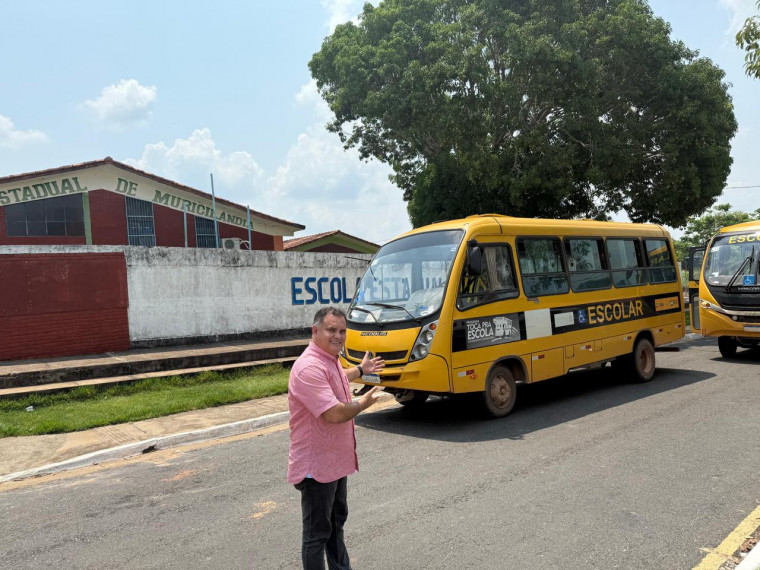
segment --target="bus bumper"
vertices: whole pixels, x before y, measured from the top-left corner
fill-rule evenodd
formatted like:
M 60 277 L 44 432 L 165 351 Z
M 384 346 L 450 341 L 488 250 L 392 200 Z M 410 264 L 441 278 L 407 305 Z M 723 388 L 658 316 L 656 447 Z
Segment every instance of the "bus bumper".
M 451 391 L 450 384 L 450 373 L 445 359 L 435 354 L 430 354 L 423 359 L 401 365 L 386 366 L 378 375 L 366 375 L 354 382 L 371 385 L 379 385 L 389 388 L 395 388 L 401 390 L 411 390 L 434 393 L 447 393 Z
M 744 317 L 742 313 L 732 315 L 722 311 L 722 309 L 715 310 L 711 308 L 700 306 L 700 313 L 701 335 L 707 337 L 713 337 L 728 336 L 742 338 L 749 338 L 760 339 L 760 312 L 755 312 L 747 313 L 749 319 Z M 732 318 L 742 316 L 741 322 Z

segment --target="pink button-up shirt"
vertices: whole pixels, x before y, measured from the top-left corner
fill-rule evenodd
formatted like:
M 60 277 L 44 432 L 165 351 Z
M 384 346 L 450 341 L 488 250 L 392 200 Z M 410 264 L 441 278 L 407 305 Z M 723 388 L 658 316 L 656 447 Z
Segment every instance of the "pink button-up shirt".
M 351 474 L 358 470 L 358 462 L 353 420 L 333 425 L 321 418 L 321 414 L 340 402 L 352 401 L 348 379 L 337 358 L 316 346 L 313 341 L 293 365 L 289 379 L 288 401 L 290 413 L 290 442 L 288 472 L 288 483 L 297 484 L 309 474 L 317 481 L 327 483 Z

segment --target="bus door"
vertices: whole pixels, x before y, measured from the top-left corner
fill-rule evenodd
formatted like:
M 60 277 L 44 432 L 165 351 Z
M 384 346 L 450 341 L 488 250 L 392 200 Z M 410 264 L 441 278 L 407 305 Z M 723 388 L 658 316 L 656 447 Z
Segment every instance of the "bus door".
M 453 323 L 452 340 L 452 369 L 454 376 L 454 392 L 481 390 L 490 367 L 500 356 L 511 352 L 511 344 L 522 339 L 518 304 L 519 290 L 517 285 L 512 246 L 501 236 L 480 236 L 469 241 L 467 259 L 459 279 Z
M 693 247 L 689 249 L 688 266 L 688 298 L 690 310 L 690 324 L 692 332 L 699 332 L 701 328 L 699 314 L 699 287 L 700 275 L 705 252 L 705 247 Z

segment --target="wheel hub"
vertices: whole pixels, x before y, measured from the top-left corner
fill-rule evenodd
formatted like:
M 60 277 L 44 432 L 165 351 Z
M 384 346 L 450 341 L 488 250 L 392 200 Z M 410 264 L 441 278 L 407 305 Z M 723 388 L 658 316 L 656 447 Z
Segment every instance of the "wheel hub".
M 495 406 L 500 408 L 505 406 L 510 401 L 511 393 L 509 383 L 503 377 L 499 376 L 491 381 L 490 394 L 491 400 Z

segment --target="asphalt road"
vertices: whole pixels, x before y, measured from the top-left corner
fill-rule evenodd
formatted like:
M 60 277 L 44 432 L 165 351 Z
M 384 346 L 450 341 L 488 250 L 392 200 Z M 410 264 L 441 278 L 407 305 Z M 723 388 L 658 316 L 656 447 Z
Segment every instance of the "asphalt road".
M 744 352 L 731 362 L 720 358 L 715 342 L 698 339 L 683 343 L 681 352 L 657 353 L 658 373 L 650 384 L 630 384 L 618 378 L 609 367 L 519 388 L 516 410 L 503 420 L 482 420 L 477 407 L 461 400 L 431 400 L 418 415 L 394 406 L 361 416 L 356 423 L 361 472 L 350 477 L 346 536 L 354 569 L 562 568 L 686 569 L 694 567 L 760 503 L 760 354 Z M 285 482 L 288 431 L 275 428 L 258 434 L 170 450 L 36 480 L 0 485 L 0 568 L 298 568 L 300 564 L 300 509 L 298 493 Z

